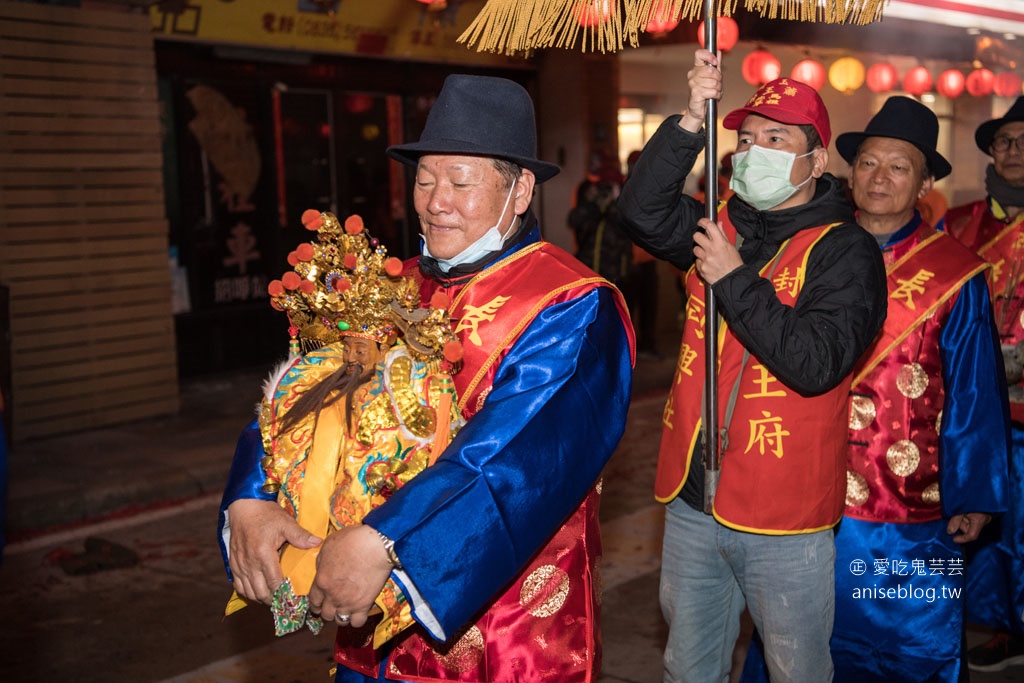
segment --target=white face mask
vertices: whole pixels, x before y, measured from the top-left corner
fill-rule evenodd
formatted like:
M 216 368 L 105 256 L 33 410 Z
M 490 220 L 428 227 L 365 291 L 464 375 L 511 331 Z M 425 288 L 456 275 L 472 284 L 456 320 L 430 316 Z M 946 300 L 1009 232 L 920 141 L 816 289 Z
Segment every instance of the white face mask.
M 764 211 L 774 208 L 788 199 L 813 178 L 813 172 L 800 185 L 793 185 L 790 180 L 792 168 L 796 159 L 811 155 L 814 151 L 798 156 L 792 152 L 767 148 L 753 145 L 746 151 L 735 153 L 733 157 L 733 174 L 730 181 L 730 188 L 745 201 L 759 211 Z
M 501 220 L 512 198 L 517 183 L 513 182 L 496 224 L 490 228 L 479 238 L 469 245 L 465 249 L 449 259 L 442 259 L 434 257 L 430 254 L 425 236 L 423 237 L 422 254 L 435 259 L 441 271 L 447 273 L 451 268 L 466 263 L 472 263 L 482 258 L 488 254 L 500 250 L 506 238 L 518 223 L 518 216 L 513 216 L 513 220 L 508 229 L 504 234 L 500 230 Z

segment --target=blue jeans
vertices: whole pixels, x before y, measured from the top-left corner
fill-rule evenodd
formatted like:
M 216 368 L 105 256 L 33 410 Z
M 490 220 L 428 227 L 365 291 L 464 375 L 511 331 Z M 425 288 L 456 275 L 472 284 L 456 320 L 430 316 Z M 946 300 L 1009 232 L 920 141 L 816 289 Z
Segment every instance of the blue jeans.
M 834 614 L 834 570 L 835 552 L 832 529 L 810 534 L 770 536 L 732 530 L 677 498 L 667 505 L 662 563 L 660 597 L 663 614 L 669 625 L 669 638 L 664 657 L 666 683 L 724 683 L 729 680 L 733 650 L 739 634 L 740 616 L 745 605 L 765 643 L 769 675 L 773 683 L 826 683 L 832 680 L 833 670 L 829 646 Z

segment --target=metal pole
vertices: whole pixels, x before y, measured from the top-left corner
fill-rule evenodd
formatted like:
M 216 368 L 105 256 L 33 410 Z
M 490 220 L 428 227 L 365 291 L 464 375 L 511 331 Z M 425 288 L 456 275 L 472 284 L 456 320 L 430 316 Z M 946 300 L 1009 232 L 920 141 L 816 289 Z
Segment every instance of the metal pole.
M 711 286 L 705 283 L 705 373 L 703 431 L 703 459 L 705 467 L 704 512 L 711 514 L 720 471 L 718 429 L 718 398 L 717 375 L 718 353 L 717 347 L 718 327 L 716 304 Z M 718 193 L 717 168 L 717 101 L 709 98 L 706 103 L 705 133 L 706 137 L 705 156 L 705 187 L 706 217 L 717 221 Z M 717 54 L 717 42 L 715 0 L 704 0 L 704 14 L 705 48 L 713 54 Z

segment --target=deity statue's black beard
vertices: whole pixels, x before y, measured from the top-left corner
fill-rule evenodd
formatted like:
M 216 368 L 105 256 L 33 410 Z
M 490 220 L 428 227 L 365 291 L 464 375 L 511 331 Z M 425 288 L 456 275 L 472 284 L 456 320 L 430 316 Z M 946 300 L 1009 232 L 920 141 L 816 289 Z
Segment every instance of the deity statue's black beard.
M 368 369 L 359 363 L 349 363 L 342 366 L 315 386 L 303 393 L 281 420 L 281 432 L 291 431 L 304 418 L 312 412 L 314 416 L 314 429 L 320 413 L 326 407 L 331 405 L 343 397 L 347 399 L 345 409 L 347 423 L 352 429 L 353 405 L 353 397 L 356 390 L 363 384 L 370 380 L 373 374 L 373 366 Z

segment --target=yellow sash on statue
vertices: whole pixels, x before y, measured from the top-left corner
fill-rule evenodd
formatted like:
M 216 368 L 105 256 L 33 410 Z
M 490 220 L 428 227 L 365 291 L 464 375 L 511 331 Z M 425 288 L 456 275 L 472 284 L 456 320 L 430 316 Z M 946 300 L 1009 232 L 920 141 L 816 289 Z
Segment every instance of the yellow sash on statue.
M 340 455 L 344 450 L 346 439 L 345 411 L 346 399 L 342 398 L 321 410 L 307 460 L 296 521 L 306 530 L 323 539 L 330 529 L 330 504 Z M 316 572 L 316 560 L 321 546 L 310 549 L 303 549 L 287 544 L 281 554 L 281 566 L 283 575 L 291 580 L 295 595 L 308 595 Z M 224 613 L 228 615 L 245 607 L 248 601 L 234 592 Z
M 298 476 L 302 487 L 291 491 L 289 499 L 294 507 L 297 521 L 304 529 L 323 539 L 340 522 L 332 517 L 332 508 L 340 477 L 346 476 L 342 469 L 342 457 L 359 457 L 355 454 L 367 446 L 350 433 L 346 421 L 346 399 L 342 398 L 321 410 L 309 445 L 295 443 L 299 450 L 306 449 L 305 468 Z M 454 384 L 449 376 L 444 375 L 441 384 L 428 389 L 437 379 L 428 379 L 418 392 L 428 405 L 435 403 L 433 436 L 424 462 L 426 466 L 433 465 L 450 443 L 453 419 L 458 416 L 454 403 Z M 374 631 L 374 646 L 378 647 L 414 623 L 410 607 L 396 581 L 389 579 L 371 607 L 369 615 L 384 614 Z M 318 555 L 322 546 L 310 549 L 302 549 L 286 544 L 281 553 L 282 574 L 290 583 L 294 596 L 308 596 L 316 575 Z M 225 610 L 226 616 L 241 609 L 249 603 L 234 592 Z M 405 445 L 399 445 L 399 451 L 415 447 L 414 442 L 405 443 L 399 433 L 389 437 L 389 442 L 397 438 Z M 393 390 L 413 379 L 412 377 L 392 377 Z M 325 372 L 333 371 L 333 365 L 324 363 L 306 368 L 307 372 L 315 368 Z M 342 523 L 358 523 L 362 517 L 361 511 L 357 517 Z M 378 425 L 382 429 L 392 432 L 396 426 Z M 306 375 L 311 383 L 316 381 L 315 375 Z M 406 415 L 400 415 L 399 419 L 411 419 Z

